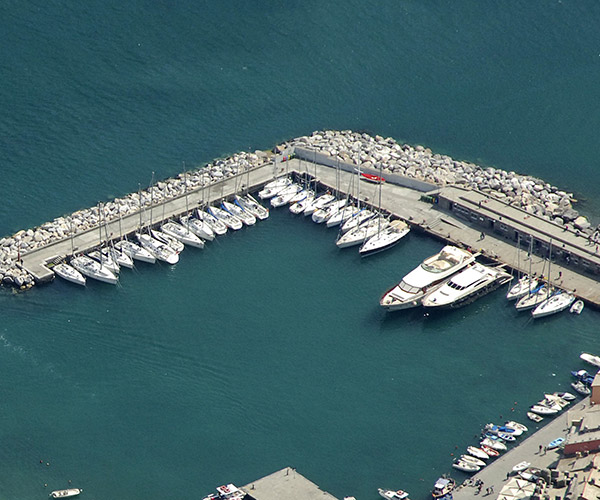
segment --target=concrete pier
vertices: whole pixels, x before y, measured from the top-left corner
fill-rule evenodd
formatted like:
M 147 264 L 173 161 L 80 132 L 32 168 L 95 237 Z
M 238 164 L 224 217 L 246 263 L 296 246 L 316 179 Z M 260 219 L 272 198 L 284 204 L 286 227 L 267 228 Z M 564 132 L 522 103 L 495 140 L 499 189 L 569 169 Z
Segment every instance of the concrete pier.
M 407 221 L 411 227 L 448 243 L 470 248 L 492 261 L 505 264 L 524 273 L 530 272 L 548 277 L 548 263 L 546 258 L 552 240 L 552 251 L 551 280 L 556 286 L 571 291 L 591 305 L 600 307 L 600 289 L 598 282 L 600 267 L 600 256 L 586 237 L 571 229 L 566 230 L 544 219 L 502 202 L 484 193 L 452 186 L 434 189 L 428 193 L 394 184 L 392 179 L 381 186 L 381 207 L 388 212 Z M 375 206 L 379 204 L 379 186 L 362 182 L 358 191 L 354 173 L 293 158 L 285 168 L 314 176 L 324 185 L 333 190 L 338 188 L 345 194 L 352 185 L 352 194 Z M 527 255 L 528 238 L 534 238 L 534 253 Z M 517 242 L 520 238 L 521 245 L 520 259 L 518 259 Z M 469 212 L 460 211 L 464 204 Z M 402 276 L 390 277 L 399 280 Z
M 338 500 L 334 496 L 322 490 L 315 484 L 290 467 L 285 468 L 251 483 L 241 488 L 249 495 L 256 500 Z

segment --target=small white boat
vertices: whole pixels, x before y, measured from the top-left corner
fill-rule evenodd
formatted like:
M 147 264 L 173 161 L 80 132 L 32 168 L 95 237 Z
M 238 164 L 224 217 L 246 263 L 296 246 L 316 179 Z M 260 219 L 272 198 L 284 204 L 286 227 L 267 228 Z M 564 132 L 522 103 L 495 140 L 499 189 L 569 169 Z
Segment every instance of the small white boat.
M 112 246 L 113 247 L 105 248 L 101 251 L 104 253 L 108 253 L 115 262 L 121 267 L 125 267 L 131 269 L 133 268 L 133 260 L 131 256 L 127 253 Z
M 248 226 L 256 224 L 256 217 L 251 213 L 245 210 L 240 206 L 234 203 L 224 201 L 222 204 L 222 208 L 226 211 L 235 216 L 239 218 L 244 224 Z
M 534 319 L 543 317 L 558 313 L 568 308 L 574 302 L 575 298 L 571 293 L 563 292 L 559 291 L 537 306 L 532 312 L 532 316 Z
M 523 461 L 519 463 L 512 467 L 512 471 L 517 473 L 520 472 L 525 471 L 529 466 L 530 468 L 531 463 L 526 461 Z
M 314 191 L 313 191 L 309 189 L 303 188 L 290 199 L 288 203 L 291 205 L 296 203 L 304 199 L 312 192 L 314 196 Z
M 475 262 L 475 264 L 454 275 L 445 283 L 441 287 L 425 296 L 422 301 L 422 305 L 426 308 L 457 308 L 472 302 L 478 298 L 496 289 L 510 280 L 511 276 L 500 267 L 489 267 Z
M 204 221 L 198 219 L 194 217 L 186 216 L 181 216 L 180 219 L 181 224 L 195 234 L 200 238 L 204 240 L 211 241 L 215 239 L 215 234 L 209 225 Z
M 70 489 L 58 490 L 52 491 L 49 495 L 50 497 L 55 498 L 65 498 L 79 495 L 83 490 L 84 489 L 76 488 L 68 488 Z
M 572 388 L 581 395 L 585 397 L 589 396 L 591 393 L 591 391 L 589 387 L 581 381 L 579 381 L 571 383 Z
M 289 205 L 289 211 L 293 214 L 297 215 L 304 212 L 308 205 L 314 201 L 315 197 L 315 192 L 311 191 L 306 194 L 306 196 L 297 202 Z
M 538 280 L 529 276 L 525 275 L 515 284 L 511 287 L 507 293 L 506 298 L 509 300 L 517 300 L 524 296 L 529 294 L 538 287 Z
M 313 222 L 319 224 L 328 221 L 331 217 L 339 212 L 347 203 L 347 199 L 340 199 L 342 200 L 337 200 L 323 208 L 317 210 L 313 213 L 311 217 Z
M 345 233 L 361 225 L 370 219 L 375 217 L 377 215 L 369 209 L 363 208 L 351 217 L 346 220 L 340 227 L 340 232 Z
M 78 285 L 85 286 L 86 282 L 85 276 L 73 267 L 68 264 L 64 263 L 59 263 L 52 268 L 56 275 L 65 280 Z
M 237 217 L 222 209 L 214 206 L 210 206 L 206 209 L 211 215 L 221 221 L 229 228 L 236 230 L 240 230 L 243 225 L 242 221 Z
M 452 492 L 456 485 L 456 481 L 450 477 L 442 476 L 436 480 L 432 492 L 432 497 L 435 499 L 441 499 Z
M 178 223 L 170 221 L 162 224 L 161 231 L 178 240 L 185 245 L 192 246 L 198 248 L 204 248 L 204 243 L 202 239 L 201 239 L 189 229 L 182 225 Z
M 333 194 L 329 193 L 325 193 L 317 197 L 315 197 L 311 203 L 307 204 L 303 212 L 305 216 L 312 215 L 315 211 L 325 207 L 329 204 L 334 202 L 336 198 Z
M 527 412 L 527 417 L 534 422 L 538 423 L 542 421 L 544 417 L 535 413 L 531 412 Z
M 490 457 L 485 451 L 480 448 L 472 446 L 468 446 L 467 449 L 468 454 L 482 460 L 488 460 Z
M 584 304 L 583 300 L 579 299 L 574 302 L 569 311 L 571 313 L 580 315 L 584 308 Z
M 149 252 L 142 247 L 134 243 L 127 240 L 122 240 L 115 243 L 115 248 L 127 254 L 134 259 L 143 262 L 154 264 L 156 260 L 154 256 Z
M 530 406 L 530 411 L 538 415 L 543 416 L 554 415 L 558 413 L 558 409 L 552 408 L 538 404 Z
M 152 237 L 162 243 L 168 246 L 172 249 L 179 254 L 185 249 L 185 245 L 180 241 L 176 238 L 162 231 L 153 229 L 152 228 L 151 233 Z
M 583 353 L 580 355 L 580 359 L 596 367 L 600 368 L 600 356 L 598 356 L 591 354 L 587 353 Z
M 524 425 L 520 423 L 513 421 L 508 421 L 505 423 L 505 427 L 513 428 L 514 429 L 519 430 L 522 432 L 527 432 L 528 428 Z
M 498 451 L 506 451 L 507 449 L 506 445 L 499 440 L 495 440 L 488 438 L 490 437 L 485 437 L 480 443 L 481 445 L 486 446 Z
M 102 266 L 99 262 L 87 256 L 78 256 L 70 260 L 70 265 L 82 274 L 90 278 L 110 284 L 116 284 L 118 280 L 117 276 L 107 268 Z
M 244 209 L 252 214 L 257 218 L 261 220 L 266 220 L 269 216 L 269 210 L 263 206 L 255 199 L 249 194 L 243 196 L 236 196 L 235 199 L 236 203 Z
M 200 221 L 205 222 L 216 235 L 224 235 L 227 231 L 227 227 L 224 222 L 220 220 L 210 213 L 199 209 L 196 211 L 197 217 Z
M 259 191 L 258 195 L 260 199 L 269 199 L 275 196 L 287 186 L 292 183 L 289 178 L 285 177 L 277 179 L 266 184 L 261 191 Z
M 382 218 L 381 223 L 378 218 L 373 218 L 345 233 L 340 235 L 336 241 L 336 245 L 339 249 L 361 244 L 367 239 L 376 234 L 379 230 L 380 225 L 387 224 L 386 220 Z
M 409 233 L 410 229 L 406 223 L 400 220 L 394 220 L 383 227 L 374 235 L 364 241 L 359 250 L 361 257 L 365 257 L 377 253 L 384 251 L 394 246 L 405 236 Z
M 326 225 L 328 228 L 336 226 L 341 224 L 354 215 L 359 211 L 354 205 L 347 205 L 333 215 L 326 221 Z
M 518 311 L 528 310 L 534 308 L 543 302 L 551 296 L 555 291 L 553 287 L 548 288 L 548 285 L 544 284 L 533 290 L 531 294 L 526 295 L 517 300 L 515 307 Z
M 146 234 L 136 233 L 136 236 L 142 247 L 152 254 L 156 258 L 170 264 L 176 264 L 179 260 L 179 254 L 168 245 Z
M 448 278 L 475 261 L 476 256 L 468 250 L 449 245 L 444 247 L 439 253 L 425 259 L 420 265 L 405 276 L 401 282 L 386 292 L 380 300 L 380 305 L 390 311 L 394 311 L 419 306 L 426 293 L 430 293 L 443 285 Z
M 284 205 L 290 202 L 302 189 L 300 185 L 293 183 L 284 188 L 284 189 L 278 192 L 276 196 L 271 198 L 270 203 L 272 207 L 276 208 Z
M 563 409 L 571 403 L 571 401 L 565 399 L 557 395 L 553 394 L 546 394 L 544 395 L 546 399 L 546 400 L 551 402 L 557 405 L 562 409 Z
M 379 488 L 378 492 L 381 497 L 387 500 L 404 500 L 408 498 L 408 493 L 402 490 L 390 490 Z
M 472 463 L 471 463 L 460 459 L 452 463 L 452 467 L 453 467 L 464 472 L 470 473 L 474 473 L 480 471 L 481 467 Z
M 576 396 L 568 392 L 554 392 L 553 395 L 563 399 L 563 400 L 568 401 L 573 401 L 577 399 Z
M 467 462 L 480 467 L 485 467 L 486 463 L 482 460 L 473 456 L 466 454 L 464 454 L 460 456 L 460 460 Z
M 114 260 L 110 254 L 106 253 L 96 250 L 87 253 L 88 256 L 93 259 L 100 263 L 104 267 L 105 267 L 111 271 L 116 275 L 118 275 L 120 271 L 120 267 L 118 263 Z

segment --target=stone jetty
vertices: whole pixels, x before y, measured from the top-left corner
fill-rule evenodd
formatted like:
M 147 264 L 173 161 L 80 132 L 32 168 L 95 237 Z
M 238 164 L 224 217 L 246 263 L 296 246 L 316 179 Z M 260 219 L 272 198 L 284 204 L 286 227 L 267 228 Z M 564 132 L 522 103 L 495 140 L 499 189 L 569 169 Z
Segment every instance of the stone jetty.
M 560 226 L 569 225 L 595 241 L 600 241 L 600 234 L 572 207 L 575 200 L 572 195 L 537 178 L 455 160 L 445 155 L 435 154 L 428 148 L 397 143 L 394 139 L 348 131 L 318 131 L 309 136 L 298 137 L 275 147 L 274 152 L 280 154 L 282 160 L 298 151 L 311 151 L 333 162 L 337 161 L 355 165 L 365 171 L 396 175 L 436 188 L 452 185 L 480 191 Z M 256 151 L 252 153 L 241 152 L 224 159 L 218 159 L 201 168 L 159 181 L 147 189 L 89 208 L 77 211 L 68 216 L 60 217 L 32 229 L 22 230 L 9 237 L 0 239 L 0 282 L 24 289 L 34 285 L 36 279 L 21 266 L 23 255 L 106 224 L 192 192 L 206 188 L 243 173 L 270 164 L 273 160 L 273 152 Z

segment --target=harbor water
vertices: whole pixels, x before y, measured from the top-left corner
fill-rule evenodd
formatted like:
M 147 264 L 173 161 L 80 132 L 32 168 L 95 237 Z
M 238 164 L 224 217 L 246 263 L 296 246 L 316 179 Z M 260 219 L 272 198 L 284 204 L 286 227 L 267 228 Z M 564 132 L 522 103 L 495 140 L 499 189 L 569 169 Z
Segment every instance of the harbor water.
M 362 260 L 354 249 L 340 251 L 334 246 L 335 232 L 280 209 L 258 225 L 215 240 L 202 251 L 187 248 L 176 266 L 144 265 L 122 273 L 120 287 L 91 283 L 83 290 L 60 281 L 22 293 L 1 289 L 0 362 L 2 400 L 0 493 L 7 498 L 40 499 L 56 488 L 81 487 L 89 500 L 117 495 L 128 499 L 198 498 L 226 480 L 243 485 L 289 464 L 336 497 L 377 498 L 376 487 L 404 488 L 416 499 L 425 499 L 436 477 L 450 470 L 451 457 L 471 443 L 483 424 L 508 418 L 524 421 L 526 407 L 547 392 L 569 389 L 569 370 L 582 366 L 580 351 L 600 353 L 597 333 L 598 313 L 588 308 L 578 317 L 566 314 L 533 323 L 528 314 L 517 314 L 498 291 L 463 309 L 426 317 L 419 309 L 387 315 L 377 304 L 382 293 L 443 244 L 413 233 L 388 252 Z M 323 128 L 364 130 L 427 147 L 455 158 L 539 176 L 582 199 L 579 209 L 597 221 L 600 213 L 598 173 L 600 38 L 596 25 L 600 7 L 594 1 L 513 2 L 509 8 L 490 2 L 383 2 L 377 5 L 336 0 L 322 4 L 183 2 L 167 7 L 144 2 L 10 2 L 1 8 L 3 83 L 1 87 L 0 156 L 3 178 L 0 230 L 4 236 L 129 192 L 149 183 L 240 150 L 267 149 L 286 139 Z

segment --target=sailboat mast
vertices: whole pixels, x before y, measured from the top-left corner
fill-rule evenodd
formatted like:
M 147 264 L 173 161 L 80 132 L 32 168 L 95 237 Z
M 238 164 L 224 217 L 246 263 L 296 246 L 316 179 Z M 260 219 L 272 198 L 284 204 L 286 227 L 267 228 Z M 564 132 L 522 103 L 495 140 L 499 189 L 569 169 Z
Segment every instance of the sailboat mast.
M 153 220 L 153 191 L 154 175 L 154 171 L 152 171 L 152 176 L 150 186 L 151 201 L 150 210 L 150 222 L 148 228 L 148 234 L 150 234 L 150 230 L 152 226 Z
M 140 214 L 140 221 L 139 226 L 140 234 L 142 231 L 142 225 L 143 227 L 142 218 L 142 206 L 141 189 L 141 185 L 142 184 L 138 183 L 138 196 L 140 208 L 139 216 Z

